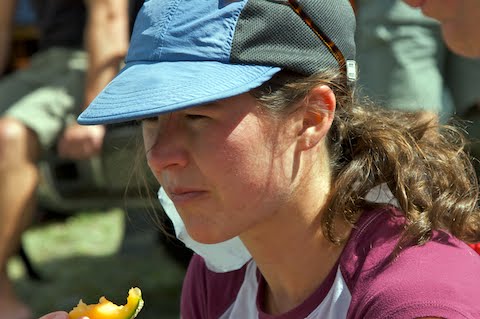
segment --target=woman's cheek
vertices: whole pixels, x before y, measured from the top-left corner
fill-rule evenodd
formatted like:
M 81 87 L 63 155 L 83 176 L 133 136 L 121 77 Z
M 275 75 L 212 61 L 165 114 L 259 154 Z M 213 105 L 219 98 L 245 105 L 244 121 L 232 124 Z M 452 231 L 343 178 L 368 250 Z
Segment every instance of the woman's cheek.
M 144 147 L 146 151 L 150 150 L 153 146 L 155 142 L 155 138 L 156 134 L 155 135 L 155 130 L 143 127 L 142 130 L 142 135 L 143 139 Z

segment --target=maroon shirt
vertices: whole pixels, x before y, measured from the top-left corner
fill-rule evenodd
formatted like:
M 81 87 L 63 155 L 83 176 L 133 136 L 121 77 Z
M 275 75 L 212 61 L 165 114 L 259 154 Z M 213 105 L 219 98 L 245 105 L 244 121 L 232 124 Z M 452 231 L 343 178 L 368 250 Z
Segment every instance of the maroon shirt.
M 239 319 L 291 319 L 306 318 L 338 319 L 343 318 L 354 319 L 384 319 L 389 318 L 408 319 L 431 316 L 453 319 L 460 318 L 480 319 L 480 256 L 466 244 L 445 232 L 435 232 L 431 241 L 421 246 L 414 246 L 403 250 L 393 261 L 389 258 L 398 240 L 405 221 L 403 215 L 393 207 L 389 207 L 364 213 L 353 232 L 337 264 L 326 279 L 311 296 L 300 305 L 288 312 L 279 316 L 272 316 L 262 311 L 265 282 L 253 260 L 239 270 L 225 273 L 215 273 L 207 269 L 202 258 L 196 254 L 192 260 L 184 282 L 181 305 L 182 319 Z

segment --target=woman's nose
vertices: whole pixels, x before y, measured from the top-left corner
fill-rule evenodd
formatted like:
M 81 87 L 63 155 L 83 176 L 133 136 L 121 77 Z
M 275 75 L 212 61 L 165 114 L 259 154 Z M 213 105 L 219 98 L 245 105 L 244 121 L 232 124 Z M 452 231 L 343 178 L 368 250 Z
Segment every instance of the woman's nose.
M 146 136 L 144 131 L 144 139 L 146 150 L 147 161 L 150 168 L 154 173 L 159 173 L 165 170 L 182 168 L 186 166 L 188 162 L 188 153 L 186 147 L 185 142 L 180 129 L 172 125 L 167 126 L 162 129 L 157 130 L 154 134 L 150 133 L 150 136 Z

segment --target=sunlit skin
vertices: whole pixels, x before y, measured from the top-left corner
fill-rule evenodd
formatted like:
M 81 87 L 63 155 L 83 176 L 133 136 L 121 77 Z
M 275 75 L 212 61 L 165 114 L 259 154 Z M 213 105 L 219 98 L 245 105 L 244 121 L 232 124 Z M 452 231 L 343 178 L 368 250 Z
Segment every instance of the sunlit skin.
M 239 235 L 251 253 L 269 285 L 268 307 L 274 312 L 284 310 L 301 302 L 318 286 L 333 266 L 341 251 L 341 247 L 334 246 L 322 236 L 318 221 L 330 187 L 330 174 L 325 140 L 332 121 L 335 108 L 335 97 L 328 87 L 322 86 L 312 90 L 309 103 L 316 106 L 314 112 L 303 103 L 296 106 L 297 112 L 276 119 L 260 111 L 254 98 L 249 94 L 243 94 L 208 105 L 194 107 L 149 119 L 143 121 L 143 132 L 148 164 L 160 184 L 164 187 L 176 206 L 190 235 L 199 242 L 214 243 Z
M 409 5 L 420 8 L 425 15 L 431 17 L 440 21 L 443 35 L 446 43 L 454 52 L 470 57 L 480 57 L 480 30 L 478 24 L 480 20 L 480 0 L 403 0 Z

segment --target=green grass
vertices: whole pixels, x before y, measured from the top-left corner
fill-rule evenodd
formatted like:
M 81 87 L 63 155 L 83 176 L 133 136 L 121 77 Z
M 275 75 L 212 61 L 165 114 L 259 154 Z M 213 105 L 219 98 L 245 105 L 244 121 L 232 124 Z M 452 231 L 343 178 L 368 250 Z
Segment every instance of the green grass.
M 10 277 L 14 279 L 17 291 L 32 308 L 36 317 L 55 310 L 70 310 L 81 299 L 88 303 L 96 303 L 101 295 L 118 304 L 125 304 L 129 287 L 139 286 L 142 290 L 145 305 L 138 318 L 143 319 L 179 318 L 179 300 L 181 284 L 184 274 L 184 269 L 167 256 L 161 246 L 156 241 L 156 230 L 143 213 L 130 214 L 128 220 L 122 210 L 115 209 L 107 212 L 84 212 L 76 214 L 64 221 L 51 222 L 30 228 L 24 235 L 24 245 L 36 268 L 45 279 L 41 281 L 34 281 L 26 277 L 24 268 L 18 258 L 11 258 L 8 267 Z

